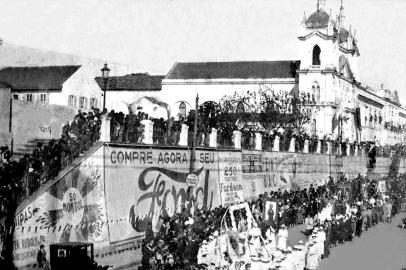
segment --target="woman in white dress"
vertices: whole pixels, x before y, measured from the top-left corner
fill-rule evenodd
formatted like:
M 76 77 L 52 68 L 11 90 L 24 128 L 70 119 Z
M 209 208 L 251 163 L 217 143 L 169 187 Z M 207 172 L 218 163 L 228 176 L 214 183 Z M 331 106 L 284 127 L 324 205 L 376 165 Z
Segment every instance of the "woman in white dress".
M 287 242 L 289 234 L 289 233 L 285 225 L 283 223 L 280 230 L 279 229 L 278 238 L 278 248 L 281 250 L 286 250 L 287 246 Z
M 268 241 L 267 247 L 268 251 L 272 253 L 276 248 L 276 238 L 275 229 L 271 226 L 270 226 L 266 233 L 266 237 Z

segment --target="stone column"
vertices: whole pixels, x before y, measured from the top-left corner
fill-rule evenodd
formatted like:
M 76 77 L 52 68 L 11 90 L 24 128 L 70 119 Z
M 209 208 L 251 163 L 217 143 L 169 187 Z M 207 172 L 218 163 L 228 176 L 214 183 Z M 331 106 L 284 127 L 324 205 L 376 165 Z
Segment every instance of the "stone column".
M 217 147 L 217 130 L 214 128 L 212 128 L 212 130 L 210 134 L 209 141 L 209 146 L 215 148 Z
M 278 152 L 280 151 L 280 138 L 279 136 L 275 136 L 273 148 L 272 150 Z
M 319 154 L 321 153 L 321 142 L 319 139 L 317 142 L 317 146 L 316 153 Z
M 111 140 L 110 136 L 111 122 L 111 117 L 110 117 L 105 114 L 104 114 L 101 119 L 100 140 L 102 142 L 110 142 Z
M 304 142 L 303 154 L 304 153 L 309 153 L 309 141 L 306 139 Z
M 187 146 L 188 144 L 188 131 L 189 127 L 185 124 L 182 124 L 181 127 L 181 131 L 179 141 L 179 145 L 182 146 Z
M 255 150 L 257 150 L 261 151 L 262 149 L 262 134 L 258 132 L 256 133 L 255 134 Z
M 332 143 L 331 142 L 327 142 L 327 155 L 331 155 L 332 153 Z
M 235 130 L 234 132 L 233 130 L 233 134 L 234 148 L 237 149 L 241 149 L 241 132 L 237 130 Z
M 144 127 L 144 131 L 142 141 L 142 143 L 147 144 L 153 144 L 153 123 L 151 120 L 145 119 L 141 121 L 141 123 Z
M 289 151 L 290 152 L 295 152 L 296 142 L 296 138 L 294 137 L 292 137 L 290 142 Z

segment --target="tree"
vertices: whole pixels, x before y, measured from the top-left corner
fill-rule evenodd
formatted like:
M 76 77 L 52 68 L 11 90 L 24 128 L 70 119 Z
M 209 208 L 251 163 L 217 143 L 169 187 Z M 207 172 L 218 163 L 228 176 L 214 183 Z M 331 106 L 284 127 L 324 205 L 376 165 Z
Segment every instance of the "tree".
M 255 91 L 248 91 L 245 93 L 234 93 L 233 95 L 223 97 L 220 102 L 221 111 L 221 115 L 220 119 L 230 121 L 234 123 L 239 123 L 240 128 L 252 127 L 258 124 L 258 129 L 269 132 L 272 131 L 277 132 L 282 128 L 287 128 L 294 129 L 298 135 L 305 133 L 305 126 L 310 122 L 314 109 L 310 101 L 310 97 L 304 94 L 298 95 L 292 95 L 283 91 L 276 91 L 268 89 L 262 89 Z M 241 111 L 240 103 L 244 105 L 245 110 Z

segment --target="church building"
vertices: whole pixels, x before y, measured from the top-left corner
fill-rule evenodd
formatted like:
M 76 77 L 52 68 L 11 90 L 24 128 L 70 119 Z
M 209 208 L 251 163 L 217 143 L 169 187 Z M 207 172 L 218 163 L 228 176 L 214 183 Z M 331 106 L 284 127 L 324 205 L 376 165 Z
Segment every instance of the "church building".
M 326 136 L 332 139 L 339 138 L 350 143 L 366 141 L 373 141 L 380 145 L 400 143 L 404 141 L 404 133 L 406 121 L 406 109 L 400 104 L 397 92 L 386 89 L 382 85 L 381 89 L 373 89 L 360 82 L 359 67 L 360 52 L 357 41 L 355 31 L 346 23 L 343 3 L 335 16 L 325 11 L 325 0 L 317 0 L 316 10 L 309 16 L 304 15 L 298 36 L 298 59 L 283 61 L 220 62 L 175 63 L 162 82 L 162 89 L 160 96 L 169 106 L 171 115 L 175 117 L 193 108 L 196 95 L 200 96 L 200 103 L 207 101 L 217 102 L 225 95 L 232 95 L 234 92 L 263 89 L 301 93 L 311 96 L 313 101 L 313 113 L 312 118 L 307 128 L 311 134 L 316 134 L 321 138 Z M 172 93 L 183 93 L 176 96 Z

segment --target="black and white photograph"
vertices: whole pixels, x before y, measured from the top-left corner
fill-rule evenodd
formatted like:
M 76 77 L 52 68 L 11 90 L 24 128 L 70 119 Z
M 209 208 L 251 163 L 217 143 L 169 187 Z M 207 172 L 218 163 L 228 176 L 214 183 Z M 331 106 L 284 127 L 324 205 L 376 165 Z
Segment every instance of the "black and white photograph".
M 0 0 L 0 270 L 343 270 L 406 270 L 406 15 L 406 0 Z

